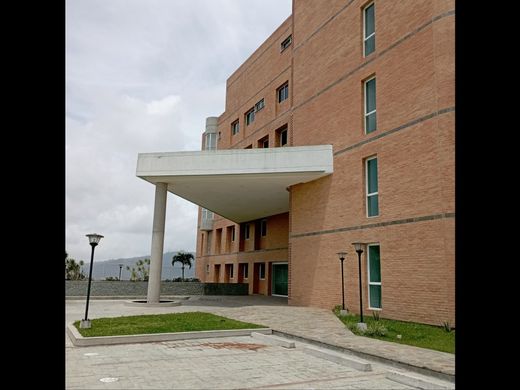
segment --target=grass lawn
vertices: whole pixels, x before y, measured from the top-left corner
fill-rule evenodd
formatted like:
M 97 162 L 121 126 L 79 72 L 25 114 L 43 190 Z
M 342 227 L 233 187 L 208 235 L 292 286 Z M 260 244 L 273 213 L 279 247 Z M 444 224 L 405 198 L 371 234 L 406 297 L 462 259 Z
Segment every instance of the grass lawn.
M 132 316 L 125 316 L 110 318 L 101 318 L 91 320 L 91 329 L 79 329 L 80 320 L 73 323 L 77 329 L 83 337 L 127 335 L 179 332 L 217 330 L 261 328 L 265 326 L 238 321 L 224 317 L 202 312 L 184 312 L 184 313 Z
M 360 317 L 357 315 L 339 316 L 339 309 L 335 309 L 334 312 L 338 317 L 354 334 L 362 336 L 370 337 L 386 341 L 394 342 L 451 353 L 455 353 L 455 330 L 448 332 L 442 327 L 428 325 L 380 318 L 378 322 L 387 329 L 387 333 L 383 336 L 373 335 L 365 335 L 357 330 L 356 324 L 360 321 Z M 373 317 L 364 315 L 364 321 L 370 329 L 371 325 L 376 322 Z M 400 340 L 396 335 L 401 335 Z

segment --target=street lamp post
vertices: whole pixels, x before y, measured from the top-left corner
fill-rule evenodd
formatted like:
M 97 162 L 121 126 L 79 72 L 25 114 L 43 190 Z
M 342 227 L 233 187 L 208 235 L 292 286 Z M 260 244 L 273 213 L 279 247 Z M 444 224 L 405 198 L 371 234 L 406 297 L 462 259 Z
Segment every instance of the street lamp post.
M 368 326 L 364 323 L 363 319 L 363 315 L 362 292 L 362 287 L 361 264 L 361 255 L 363 252 L 363 248 L 365 244 L 366 243 L 359 242 L 355 242 L 351 244 L 354 245 L 356 251 L 358 255 L 358 259 L 359 279 L 359 288 L 360 310 L 360 323 L 357 324 L 358 329 L 362 330 L 366 330 Z
M 120 271 L 119 272 L 119 281 L 121 281 L 122 270 L 123 264 L 119 264 Z
M 341 276 L 342 296 L 342 310 L 340 310 L 340 315 L 346 315 L 347 311 L 345 307 L 344 285 L 344 278 L 343 263 L 346 257 L 347 252 L 338 252 L 337 254 L 340 260 L 341 264 Z
M 80 328 L 91 328 L 91 322 L 88 318 L 89 299 L 90 297 L 91 283 L 93 266 L 94 254 L 94 249 L 98 244 L 101 238 L 105 237 L 95 233 L 92 234 L 88 234 L 86 235 L 89 239 L 90 244 L 92 248 L 91 254 L 91 258 L 89 274 L 88 286 L 87 295 L 85 315 L 84 319 L 80 322 Z

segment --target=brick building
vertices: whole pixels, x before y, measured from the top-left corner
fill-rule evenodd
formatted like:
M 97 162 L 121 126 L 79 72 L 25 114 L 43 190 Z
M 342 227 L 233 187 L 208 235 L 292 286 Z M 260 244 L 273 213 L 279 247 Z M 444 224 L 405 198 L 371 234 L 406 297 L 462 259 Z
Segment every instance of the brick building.
M 249 282 L 249 293 L 288 296 L 289 304 L 331 308 L 342 302 L 340 262 L 337 253 L 345 250 L 344 277 L 346 307 L 352 312 L 359 313 L 358 257 L 352 242 L 363 242 L 362 283 L 364 314 L 379 310 L 381 317 L 435 324 L 455 323 L 455 201 L 454 134 L 455 100 L 454 35 L 455 17 L 454 0 L 374 0 L 293 0 L 293 13 L 227 80 L 225 113 L 207 119 L 200 152 L 139 154 L 138 175 L 156 185 L 156 213 L 167 190 L 200 205 L 196 273 L 202 281 Z M 160 241 L 156 224 L 157 213 L 154 219 L 154 242 Z

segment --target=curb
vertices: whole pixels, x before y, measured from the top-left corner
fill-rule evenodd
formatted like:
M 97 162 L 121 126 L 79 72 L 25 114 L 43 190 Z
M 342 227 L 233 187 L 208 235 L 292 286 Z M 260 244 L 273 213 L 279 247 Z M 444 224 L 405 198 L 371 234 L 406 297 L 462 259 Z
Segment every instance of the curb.
M 272 334 L 306 342 L 326 348 L 327 348 L 341 352 L 348 352 L 356 356 L 366 359 L 372 360 L 395 367 L 404 369 L 428 376 L 436 378 L 453 383 L 455 383 L 455 376 L 456 375 L 438 371 L 425 367 L 421 367 L 404 362 L 360 351 L 353 348 L 349 348 L 335 345 L 316 340 L 295 335 L 273 329 Z
M 116 336 L 107 336 L 85 337 L 81 335 L 72 322 L 67 325 L 67 333 L 74 346 L 92 346 L 107 345 L 126 344 L 171 341 L 207 338 L 249 336 L 254 332 L 265 334 L 272 334 L 272 329 L 268 328 L 244 329 L 221 330 L 207 331 L 184 332 L 168 333 L 144 334 Z

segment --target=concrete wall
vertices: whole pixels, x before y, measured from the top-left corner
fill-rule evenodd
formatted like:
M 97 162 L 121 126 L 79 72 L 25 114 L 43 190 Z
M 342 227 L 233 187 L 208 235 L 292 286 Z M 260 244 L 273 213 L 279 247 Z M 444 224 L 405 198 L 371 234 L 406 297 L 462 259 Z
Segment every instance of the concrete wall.
M 188 282 L 161 282 L 161 295 L 248 295 L 248 283 L 233 284 L 213 283 Z M 146 296 L 148 283 L 144 282 L 116 281 L 91 281 L 91 296 Z M 66 281 L 66 296 L 87 296 L 88 281 Z

